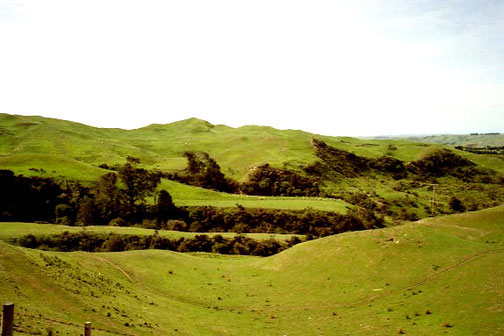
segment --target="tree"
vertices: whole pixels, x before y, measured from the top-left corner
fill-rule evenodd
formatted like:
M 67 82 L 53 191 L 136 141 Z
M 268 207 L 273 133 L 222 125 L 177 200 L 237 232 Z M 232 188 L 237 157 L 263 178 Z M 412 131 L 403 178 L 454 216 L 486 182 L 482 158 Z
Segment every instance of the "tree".
M 138 168 L 139 159 L 128 157 L 126 164 L 120 167 L 117 173 L 111 172 L 103 175 L 91 190 L 93 198 L 82 203 L 79 220 L 87 225 L 91 223 L 104 225 L 108 224 L 111 220 L 118 218 L 122 218 L 127 222 L 138 222 L 147 215 L 147 211 L 146 198 L 152 195 L 160 181 L 160 175 L 155 172 L 150 172 L 142 168 Z
M 200 153 L 187 152 L 183 154 L 188 160 L 187 168 L 180 172 L 174 175 L 174 179 L 186 184 L 198 186 L 204 188 L 227 192 L 235 192 L 238 188 L 238 183 L 225 177 L 225 175 L 221 172 L 221 168 L 215 160 L 209 156 L 209 154 L 204 152 Z
M 101 177 L 99 181 L 95 185 L 92 190 L 94 197 L 93 203 L 96 213 L 95 218 L 99 217 L 99 223 L 94 223 L 97 224 L 104 225 L 108 224 L 110 220 L 119 217 L 124 207 L 125 199 L 118 186 L 118 177 L 116 173 L 107 173 Z M 89 207 L 91 205 L 86 203 L 83 208 Z M 90 213 L 89 208 L 86 213 Z M 91 218 L 88 215 L 87 218 Z
M 174 218 L 177 213 L 177 208 L 174 204 L 171 195 L 165 190 L 161 190 L 158 195 L 156 207 L 156 216 L 159 223 L 165 222 L 169 219 Z
M 464 212 L 466 209 L 461 200 L 454 196 L 450 199 L 449 203 L 450 209 L 455 212 Z
M 128 157 L 126 164 L 119 169 L 118 174 L 121 181 L 124 185 L 124 189 L 120 190 L 125 196 L 129 211 L 134 211 L 136 206 L 144 203 L 146 197 L 152 195 L 157 186 L 160 182 L 160 176 L 156 173 L 150 172 L 142 168 L 138 168 L 139 159 Z

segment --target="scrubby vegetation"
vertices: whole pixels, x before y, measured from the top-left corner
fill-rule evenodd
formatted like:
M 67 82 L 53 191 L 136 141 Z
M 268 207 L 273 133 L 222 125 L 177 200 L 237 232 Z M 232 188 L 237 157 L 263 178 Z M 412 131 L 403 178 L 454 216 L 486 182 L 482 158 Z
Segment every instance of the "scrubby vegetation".
M 220 167 L 214 159 L 210 157 L 208 153 L 202 152 L 201 153 L 185 152 L 184 156 L 187 160 L 187 168 L 173 175 L 167 175 L 174 180 L 187 184 L 204 188 L 231 193 L 237 192 L 239 188 L 237 182 L 227 178 L 223 174 Z
M 363 208 L 349 212 L 345 215 L 332 212 L 318 211 L 307 209 L 303 211 L 283 211 L 267 209 L 246 209 L 242 207 L 231 209 L 221 209 L 208 207 L 187 208 L 187 219 L 183 225 L 178 221 L 168 221 L 164 227 L 173 230 L 203 232 L 211 231 L 218 232 L 254 232 L 277 233 L 305 234 L 317 237 L 330 235 L 347 231 L 353 231 L 383 227 L 383 218 L 376 217 L 374 213 Z
M 473 146 L 455 146 L 456 149 L 465 151 L 476 154 L 504 155 L 504 146 L 487 146 L 483 147 Z
M 469 180 L 479 175 L 484 175 L 486 176 L 497 173 L 487 170 L 476 168 L 475 164 L 469 160 L 458 155 L 447 149 L 442 149 L 434 152 L 421 159 L 410 162 L 404 162 L 390 156 L 382 156 L 378 158 L 369 158 L 361 157 L 353 153 L 334 148 L 319 140 L 313 139 L 312 143 L 315 150 L 316 154 L 321 160 L 312 165 L 305 168 L 308 173 L 325 177 L 329 179 L 336 179 L 357 177 L 366 174 L 387 174 L 397 180 L 408 178 L 413 178 L 419 180 L 426 180 L 432 177 L 452 176 L 457 178 Z
M 249 195 L 270 196 L 320 196 L 322 193 L 319 187 L 321 180 L 304 176 L 291 170 L 275 168 L 267 164 L 252 168 L 246 182 L 240 183 L 232 179 L 225 177 L 216 161 L 205 152 L 199 153 L 187 152 L 183 154 L 187 161 L 187 168 L 175 174 L 167 174 L 166 177 L 186 184 L 219 191 L 231 193 L 240 193 Z
M 478 166 L 473 162 L 447 149 L 436 150 L 415 161 L 405 162 L 387 155 L 376 158 L 361 157 L 353 153 L 332 147 L 320 140 L 313 139 L 312 144 L 320 160 L 303 169 L 310 175 L 318 176 L 332 186 L 332 190 L 326 191 L 330 197 L 339 198 L 351 204 L 365 208 L 374 212 L 379 216 L 385 216 L 395 220 L 416 220 L 422 217 L 438 214 L 459 212 L 463 208 L 471 211 L 497 205 L 504 199 L 504 176 L 499 172 Z M 389 187 L 395 192 L 394 196 L 385 197 L 376 192 L 376 189 L 388 189 Z M 355 190 L 348 189 L 349 180 L 360 186 Z M 456 197 L 461 204 L 453 206 L 450 200 Z
M 253 168 L 246 182 L 241 185 L 240 190 L 244 193 L 250 195 L 275 196 L 322 196 L 323 194 L 319 187 L 322 181 L 313 177 L 306 177 L 290 170 L 271 167 L 268 163 L 257 167 Z
M 234 254 L 264 256 L 271 256 L 302 241 L 296 236 L 284 241 L 278 241 L 273 238 L 261 240 L 256 240 L 252 238 L 238 235 L 233 238 L 226 238 L 220 235 L 209 236 L 204 234 L 197 235 L 192 238 L 169 239 L 156 234 L 146 236 L 111 234 L 106 235 L 86 232 L 75 233 L 63 232 L 62 234 L 47 236 L 35 236 L 31 234 L 13 240 L 14 243 L 24 247 L 63 252 L 77 251 L 96 252 L 114 252 L 134 250 L 157 249 L 181 252 L 208 252 L 224 254 Z
M 127 163 L 119 167 L 117 172 L 106 173 L 91 188 L 84 188 L 77 182 L 66 182 L 64 189 L 51 179 L 42 180 L 53 187 L 52 193 L 40 193 L 39 189 L 28 189 L 31 193 L 11 200 L 2 211 L 4 220 L 41 220 L 70 225 L 88 225 L 138 226 L 158 229 L 163 228 L 181 231 L 204 232 L 235 232 L 239 233 L 252 232 L 304 234 L 314 237 L 320 237 L 342 232 L 383 227 L 383 218 L 362 207 L 344 214 L 308 209 L 301 211 L 295 211 L 268 209 L 247 209 L 241 206 L 227 209 L 221 209 L 209 206 L 195 207 L 176 207 L 169 193 L 164 190 L 155 192 L 160 180 L 160 174 L 138 167 L 139 161 L 133 158 L 128 158 Z M 42 218 L 35 211 L 30 218 L 22 217 L 23 198 L 27 196 L 30 200 L 36 196 L 44 211 Z M 4 178 L 12 183 L 22 181 L 29 188 L 32 180 L 38 183 L 42 179 L 36 178 L 20 178 L 9 172 L 4 172 Z M 282 178 L 278 170 L 262 167 L 274 172 L 272 176 Z M 286 175 L 285 181 L 291 178 L 297 181 L 296 175 Z M 154 203 L 148 203 L 147 198 L 156 195 Z M 12 188 L 3 191 L 9 192 Z
M 279 135 L 287 134 L 289 139 L 303 138 L 310 152 L 303 153 L 299 161 L 279 161 L 270 156 L 271 162 L 258 160 L 241 171 L 247 173 L 240 179 L 236 179 L 238 168 L 245 158 L 242 150 L 233 153 L 235 160 L 232 167 L 227 163 L 224 169 L 208 152 L 201 151 L 190 145 L 183 151 L 178 153 L 178 160 L 186 161 L 186 167 L 169 171 L 152 164 L 157 159 L 147 155 L 148 164 L 130 155 L 125 163 L 99 161 L 101 176 L 91 183 L 64 177 L 50 177 L 49 169 L 31 167 L 28 172 L 46 177 L 25 177 L 6 170 L 0 176 L 5 187 L 1 190 L 0 219 L 12 221 L 44 221 L 70 225 L 84 225 L 142 226 L 148 228 L 168 228 L 185 231 L 260 232 L 277 232 L 306 234 L 318 237 L 350 230 L 361 230 L 441 214 L 454 213 L 466 210 L 472 211 L 497 205 L 504 200 L 503 174 L 491 169 L 495 162 L 488 165 L 476 164 L 477 156 L 428 145 L 415 145 L 423 154 L 405 156 L 400 143 L 392 142 L 382 145 L 375 142 L 360 142 L 350 139 L 342 139 L 337 142 L 332 138 L 310 136 L 301 132 L 285 133 L 271 129 L 249 128 L 250 136 L 278 139 Z M 342 200 L 339 208 L 323 207 L 328 211 L 245 208 L 238 206 L 239 202 L 213 202 L 217 205 L 212 207 L 212 200 L 176 204 L 167 189 L 169 184 L 164 178 L 213 191 L 212 195 L 194 191 L 195 198 L 255 195 L 262 197 L 295 197 L 299 204 L 300 197 L 324 197 Z M 209 141 L 208 134 L 219 137 L 230 130 L 192 120 L 188 123 L 195 127 L 191 137 L 201 137 Z M 145 142 L 159 133 L 166 133 L 163 127 L 158 126 L 138 131 L 134 134 L 148 134 L 147 138 L 140 137 L 133 144 L 147 150 L 157 150 L 155 146 L 147 148 Z M 42 127 L 47 121 L 30 122 L 24 129 Z M 7 135 L 12 136 L 16 126 L 8 126 Z M 168 128 L 189 142 L 176 128 Z M 295 148 L 303 147 L 298 141 Z M 63 123 L 61 127 L 71 127 Z M 28 206 L 32 211 L 24 211 Z M 246 142 L 248 138 L 239 138 Z
M 330 179 L 337 179 L 353 177 L 357 177 L 370 168 L 371 160 L 366 158 L 344 150 L 338 149 L 328 145 L 324 142 L 316 139 L 312 139 L 312 145 L 318 158 L 321 160 L 310 166 L 304 169 L 310 174 L 321 176 Z

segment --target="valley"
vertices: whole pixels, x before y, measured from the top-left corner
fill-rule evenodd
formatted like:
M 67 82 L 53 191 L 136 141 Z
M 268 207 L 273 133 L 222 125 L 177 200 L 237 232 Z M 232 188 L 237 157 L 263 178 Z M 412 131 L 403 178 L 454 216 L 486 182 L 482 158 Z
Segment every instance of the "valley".
M 301 131 L 255 126 L 233 128 L 195 119 L 131 130 L 96 128 L 63 120 L 0 114 L 0 301 L 16 303 L 15 334 L 38 335 L 74 335 L 80 333 L 85 320 L 93 322 L 93 335 L 466 335 L 501 335 L 504 331 L 504 274 L 500 266 L 504 251 L 504 159 L 499 153 L 475 153 L 440 143 L 414 142 L 402 139 L 364 139 L 322 136 Z

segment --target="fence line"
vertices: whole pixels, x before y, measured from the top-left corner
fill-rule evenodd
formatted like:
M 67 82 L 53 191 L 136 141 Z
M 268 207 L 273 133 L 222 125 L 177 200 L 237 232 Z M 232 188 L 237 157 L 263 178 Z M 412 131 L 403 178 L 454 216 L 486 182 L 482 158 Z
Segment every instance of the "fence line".
M 136 336 L 136 335 L 124 333 L 119 331 L 116 331 L 93 327 L 91 322 L 85 322 L 84 325 L 71 322 L 57 320 L 52 318 L 44 317 L 40 314 L 38 316 L 34 315 L 30 315 L 22 313 L 18 313 L 14 314 L 14 303 L 7 303 L 3 305 L 2 324 L 2 331 L 1 336 L 13 336 L 13 332 L 16 326 L 14 323 L 14 315 L 23 316 L 32 319 L 38 319 L 43 320 L 47 322 L 60 324 L 74 327 L 79 328 L 84 328 L 84 336 L 91 336 L 92 330 L 100 331 L 113 334 L 125 336 Z

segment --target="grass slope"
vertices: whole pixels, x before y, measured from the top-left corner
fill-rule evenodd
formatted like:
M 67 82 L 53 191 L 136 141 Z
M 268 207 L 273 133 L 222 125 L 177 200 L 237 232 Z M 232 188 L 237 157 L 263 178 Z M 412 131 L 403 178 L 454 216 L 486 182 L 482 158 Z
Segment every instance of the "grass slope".
M 36 236 L 61 234 L 66 231 L 72 233 L 85 232 L 89 233 L 106 234 L 112 233 L 119 234 L 134 235 L 141 236 L 154 235 L 156 231 L 159 236 L 171 239 L 177 239 L 182 237 L 186 238 L 190 238 L 202 233 L 190 232 L 186 232 L 167 230 L 159 230 L 131 227 L 94 226 L 79 227 L 77 226 L 69 226 L 54 224 L 22 223 L 24 222 L 0 222 L 0 240 L 9 241 L 13 238 L 18 238 L 28 234 L 32 234 Z M 265 239 L 274 238 L 282 241 L 290 238 L 293 236 L 303 237 L 303 235 L 285 234 L 255 233 L 244 233 L 245 236 L 256 239 Z M 214 232 L 204 234 L 212 236 L 216 234 L 231 238 L 237 234 L 229 231 L 220 233 Z
M 32 332 L 50 327 L 62 334 L 76 334 L 79 330 L 74 327 L 48 321 L 44 318 L 80 323 L 90 320 L 98 327 L 134 335 L 346 335 L 392 335 L 402 332 L 408 335 L 503 335 L 504 328 L 504 270 L 501 266 L 504 253 L 504 206 L 477 212 L 436 218 L 387 229 L 347 233 L 301 244 L 269 258 L 225 256 L 206 254 L 182 254 L 157 250 L 91 254 L 82 252 L 64 253 L 35 251 L 0 243 L 0 300 L 17 302 L 17 329 Z M 98 331 L 96 335 L 110 335 Z
M 302 210 L 308 208 L 325 211 L 332 211 L 340 213 L 346 213 L 347 209 L 353 206 L 341 200 L 325 198 L 311 197 L 268 197 L 230 194 L 182 184 L 173 181 L 163 180 L 160 188 L 167 190 L 173 198 L 176 206 L 202 206 L 210 204 L 216 207 L 234 207 L 239 204 L 247 208 L 261 208 L 272 209 L 295 210 Z
M 73 122 L 55 119 L 4 114 L 0 114 L 0 154 L 4 157 L 22 154 L 34 154 L 57 155 L 95 166 L 103 163 L 112 164 L 123 163 L 128 155 L 140 158 L 146 167 L 172 171 L 183 169 L 187 162 L 181 155 L 186 151 L 205 151 L 218 161 L 227 176 L 240 180 L 245 179 L 250 169 L 265 163 L 269 163 L 274 166 L 298 169 L 300 165 L 306 166 L 317 160 L 310 142 L 314 136 L 340 149 L 351 151 L 358 155 L 370 157 L 377 157 L 387 154 L 405 161 L 411 161 L 419 159 L 441 147 L 441 144 L 429 144 L 395 139 L 377 140 L 320 136 L 298 130 L 278 130 L 270 127 L 250 126 L 235 128 L 222 125 L 213 125 L 205 121 L 193 118 L 165 125 L 157 124 L 134 130 L 110 129 L 97 128 Z M 19 165 L 12 166 L 6 161 L 2 166 L 16 170 L 21 169 Z M 34 165 L 30 161 L 26 160 L 26 170 Z M 468 157 L 475 159 L 482 156 L 468 153 Z M 495 169 L 504 171 L 504 166 L 498 164 Z M 73 172 L 69 171 L 67 177 L 73 177 Z M 44 168 L 41 161 L 40 166 L 34 168 Z M 499 163 L 490 161 L 490 165 Z

